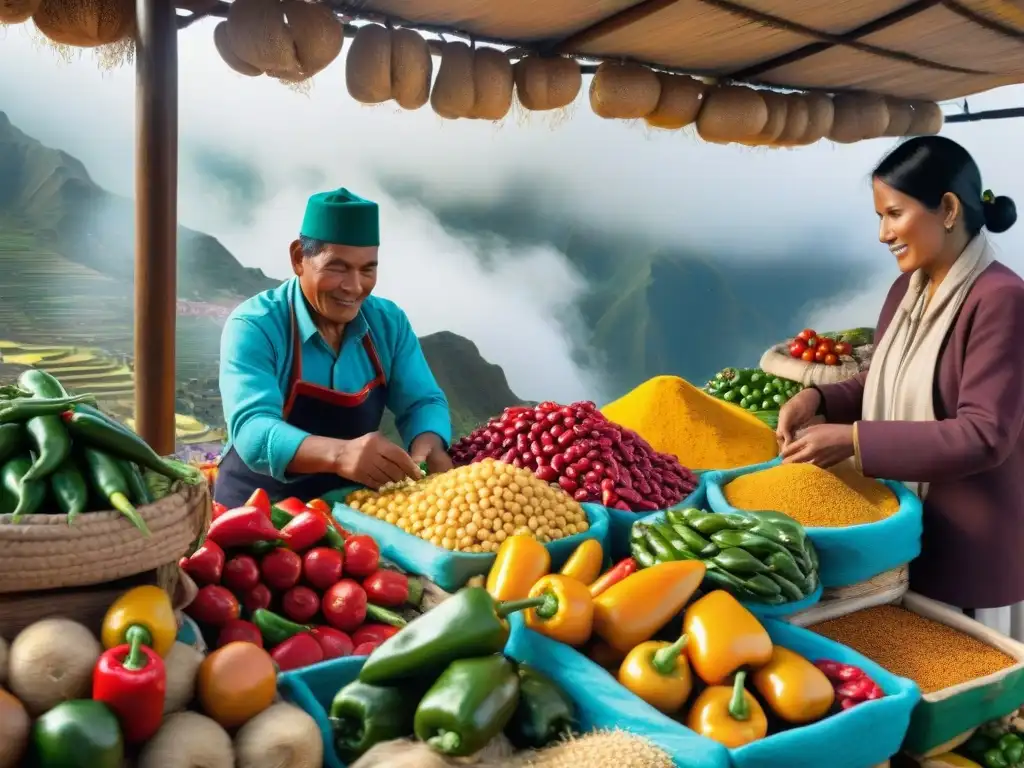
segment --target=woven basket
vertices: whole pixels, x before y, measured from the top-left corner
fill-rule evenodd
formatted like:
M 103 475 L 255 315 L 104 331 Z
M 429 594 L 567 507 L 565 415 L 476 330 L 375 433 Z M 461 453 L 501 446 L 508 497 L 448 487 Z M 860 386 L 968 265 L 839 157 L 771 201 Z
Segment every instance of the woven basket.
M 805 627 L 838 616 L 868 607 L 890 603 L 899 598 L 907 591 L 909 584 L 909 566 L 902 566 L 882 573 L 869 580 L 843 587 L 825 589 L 819 602 L 805 610 L 787 617 L 786 622 Z
M 0 516 L 0 593 L 17 593 L 101 584 L 175 564 L 211 521 L 211 501 L 207 483 L 195 485 L 179 484 L 170 495 L 152 504 L 138 509 L 153 534 L 146 538 L 123 516 L 114 511 L 83 514 L 69 527 L 65 515 L 53 514 L 28 515 L 16 524 L 10 523 L 10 516 Z M 174 585 L 160 584 L 172 590 Z

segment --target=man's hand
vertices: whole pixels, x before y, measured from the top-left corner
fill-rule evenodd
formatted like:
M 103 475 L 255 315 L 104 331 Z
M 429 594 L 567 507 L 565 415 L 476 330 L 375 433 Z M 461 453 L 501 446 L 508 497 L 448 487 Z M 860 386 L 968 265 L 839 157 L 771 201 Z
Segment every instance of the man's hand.
M 421 463 L 426 462 L 428 474 L 436 474 L 446 472 L 453 468 L 453 463 L 444 446 L 442 439 L 434 433 L 428 432 L 415 437 L 409 449 L 411 457 L 418 467 Z
M 809 463 L 822 468 L 829 468 L 853 456 L 855 451 L 852 425 L 830 424 L 819 424 L 806 427 L 795 439 L 785 445 L 782 451 L 783 463 Z
M 418 479 L 422 476 L 418 465 L 407 453 L 378 432 L 374 432 L 353 440 L 342 441 L 342 447 L 335 459 L 334 470 L 339 476 L 364 485 L 375 490 L 390 482 L 400 482 L 407 478 Z

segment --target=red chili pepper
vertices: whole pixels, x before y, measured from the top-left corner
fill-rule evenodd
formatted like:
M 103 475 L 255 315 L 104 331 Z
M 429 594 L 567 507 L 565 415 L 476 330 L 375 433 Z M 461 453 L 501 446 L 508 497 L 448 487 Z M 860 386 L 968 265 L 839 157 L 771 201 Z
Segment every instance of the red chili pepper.
M 312 547 L 326 535 L 328 528 L 328 524 L 325 518 L 317 512 L 307 510 L 296 515 L 281 530 L 278 534 L 292 551 L 301 552 Z
M 354 650 L 355 644 L 354 640 L 346 633 L 333 627 L 317 626 L 308 632 L 318 643 L 321 647 L 325 660 L 350 656 Z
M 185 612 L 199 623 L 217 627 L 221 626 L 231 620 L 239 618 L 240 608 L 238 601 L 230 591 L 220 585 L 206 585 L 198 590 L 192 602 L 185 608 Z
M 385 624 L 369 623 L 358 628 L 352 635 L 352 641 L 355 646 L 373 642 L 382 643 L 389 638 L 399 632 L 401 628 Z
M 238 619 L 233 619 L 226 622 L 221 628 L 217 640 L 216 647 L 221 647 L 229 643 L 238 641 L 252 643 L 261 648 L 263 647 L 262 635 L 257 627 L 249 621 Z
M 319 643 L 306 631 L 295 635 L 276 646 L 270 654 L 281 672 L 313 665 L 324 660 L 324 653 Z
M 272 506 L 274 506 L 286 512 L 293 517 L 298 514 L 306 510 L 306 505 L 299 499 L 295 497 L 291 497 L 278 502 Z
M 274 527 L 269 518 L 256 507 L 240 507 L 224 514 L 212 522 L 207 534 L 207 539 L 215 542 L 223 548 L 242 547 L 265 541 L 273 541 L 279 538 L 280 534 Z
M 352 656 L 368 656 L 380 646 L 381 642 L 365 642 L 355 647 Z
M 631 557 L 628 557 L 618 563 L 594 582 L 590 585 L 589 589 L 592 597 L 596 597 L 638 570 L 638 562 Z
M 344 553 L 345 562 L 344 566 L 346 574 L 359 578 L 367 577 L 379 568 L 380 555 L 379 548 L 373 538 L 367 535 L 360 534 L 348 537 L 345 542 Z
M 221 580 L 225 563 L 225 552 L 217 543 L 207 538 L 199 548 L 189 557 L 179 561 L 179 567 L 183 570 L 201 586 L 207 584 L 218 584 Z
M 131 744 L 140 744 L 151 738 L 161 726 L 166 690 L 166 671 L 164 663 L 158 654 L 141 643 L 143 633 L 131 627 L 126 636 L 129 642 L 109 649 L 100 656 L 94 668 L 92 698 L 107 705 L 118 716 L 125 741 Z
M 229 510 L 226 506 L 218 502 L 212 502 L 212 519 L 215 520 Z
M 271 512 L 271 506 L 269 497 L 266 491 L 262 489 L 256 489 L 245 504 L 244 506 L 253 507 L 257 509 L 269 519 Z
M 349 534 L 337 521 L 333 516 L 331 506 L 322 499 L 313 499 L 306 504 L 307 508 L 322 514 L 327 520 L 330 525 L 341 535 L 343 539 L 348 538 Z
M 423 587 L 419 579 L 409 577 L 404 574 L 384 569 L 378 569 L 369 575 L 362 583 L 367 595 L 368 601 L 378 605 L 390 608 L 398 607 L 406 604 L 417 606 L 422 598 Z
M 851 682 L 865 677 L 865 673 L 858 667 L 826 659 L 822 659 L 814 662 L 815 666 L 827 676 L 830 680 L 840 682 Z
M 848 698 L 860 701 L 867 700 L 867 694 L 871 691 L 873 687 L 877 687 L 871 679 L 863 675 L 860 679 L 849 681 L 842 684 L 835 689 L 836 695 L 842 698 Z

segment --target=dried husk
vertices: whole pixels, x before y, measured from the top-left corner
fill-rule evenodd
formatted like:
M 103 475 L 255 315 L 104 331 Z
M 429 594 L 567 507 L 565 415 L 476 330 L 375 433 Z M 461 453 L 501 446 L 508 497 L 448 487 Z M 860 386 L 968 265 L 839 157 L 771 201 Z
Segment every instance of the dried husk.
M 803 94 L 802 98 L 808 105 L 808 124 L 806 132 L 797 143 L 801 145 L 809 145 L 821 140 L 828 136 L 832 128 L 835 113 L 834 104 L 830 96 L 823 93 L 812 92 Z
M 326 68 L 341 52 L 344 39 L 344 28 L 340 21 L 327 6 L 302 0 L 236 0 L 230 4 L 227 21 L 227 38 L 230 50 L 239 59 L 250 66 L 287 82 L 300 83 Z
M 40 0 L 0 0 L 0 24 L 6 24 L 10 25 L 23 23 L 33 16 L 40 4 Z
M 940 132 L 944 123 L 944 114 L 936 102 L 912 101 L 913 117 L 906 135 L 934 135 Z
M 391 31 L 391 60 L 390 64 L 392 96 L 399 106 L 407 110 L 418 110 L 428 102 L 433 71 L 433 63 L 428 43 L 419 33 L 411 29 L 402 28 Z
M 914 111 L 910 102 L 892 97 L 885 97 L 889 120 L 883 136 L 892 137 L 901 137 L 908 135 L 914 116 Z
M 787 147 L 799 145 L 808 131 L 810 120 L 810 109 L 808 101 L 802 94 L 787 94 L 783 96 L 786 102 L 786 113 L 784 126 L 775 141 L 776 146 Z
M 709 89 L 705 94 L 702 107 L 696 122 L 699 135 L 706 141 L 719 144 L 738 143 L 749 144 L 756 140 L 768 123 L 769 113 L 767 104 L 761 93 L 755 90 L 739 86 L 726 85 Z
M 761 89 L 760 94 L 764 100 L 768 111 L 768 119 L 756 138 L 749 143 L 756 146 L 774 146 L 785 128 L 788 111 L 788 102 L 783 94 Z
M 621 63 L 605 62 L 600 64 L 591 82 L 589 94 L 592 111 L 600 117 L 608 119 L 636 119 L 643 118 L 652 113 L 657 107 L 661 92 L 661 82 L 655 72 L 640 65 L 632 63 Z
M 118 43 L 129 37 L 135 28 L 135 4 L 133 0 L 42 0 L 32 17 L 38 30 L 51 42 L 61 45 L 82 48 L 92 48 Z
M 305 80 L 326 69 L 341 53 L 344 41 L 344 26 L 331 9 L 323 4 L 307 2 L 303 0 L 286 0 L 282 5 L 299 65 L 299 71 Z
M 696 120 L 702 105 L 703 96 L 706 86 L 700 81 L 688 76 L 656 73 L 661 85 L 659 99 L 654 111 L 644 117 L 645 122 L 651 127 L 668 130 L 677 130 L 691 124 Z
M 503 119 L 511 108 L 514 91 L 514 78 L 511 63 L 506 53 L 494 48 L 484 47 L 475 49 L 473 59 L 474 105 L 470 116 L 475 119 L 494 121 Z
M 873 94 L 851 93 L 839 93 L 832 98 L 835 112 L 829 138 L 836 143 L 851 143 L 880 137 L 884 135 L 889 123 L 889 115 L 885 99 L 881 96 Z
M 527 55 L 517 61 L 513 68 L 517 100 L 525 109 L 533 111 L 545 111 L 565 108 L 577 98 L 582 86 L 582 73 L 578 62 L 573 59 L 564 57 L 543 57 L 535 55 Z
M 248 77 L 256 77 L 264 74 L 261 70 L 243 61 L 231 50 L 226 21 L 221 21 L 214 27 L 214 44 L 216 49 L 224 62 L 235 72 Z
M 452 41 L 444 44 L 441 51 L 441 61 L 430 96 L 430 104 L 435 113 L 445 119 L 457 119 L 471 116 L 475 104 L 474 63 L 473 50 L 466 44 L 460 41 Z
M 350 45 L 346 60 L 346 87 L 351 97 L 362 104 L 380 104 L 392 98 L 391 66 L 391 51 L 392 41 L 390 31 L 382 25 L 368 24 L 358 29 Z

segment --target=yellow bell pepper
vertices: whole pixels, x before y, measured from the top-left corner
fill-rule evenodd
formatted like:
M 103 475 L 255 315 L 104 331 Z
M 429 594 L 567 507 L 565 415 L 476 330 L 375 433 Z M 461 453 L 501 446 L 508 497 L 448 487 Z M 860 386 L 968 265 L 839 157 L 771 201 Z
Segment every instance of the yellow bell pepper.
M 786 648 L 775 645 L 769 663 L 753 671 L 751 678 L 754 687 L 771 710 L 782 719 L 791 724 L 806 724 L 820 719 L 826 715 L 834 702 L 835 696 L 834 688 L 828 678 L 808 660 Z
M 650 641 L 640 644 L 627 655 L 618 672 L 618 682 L 644 701 L 665 714 L 673 715 L 680 711 L 691 694 L 693 685 L 691 670 L 684 654 L 687 638 L 684 634 L 675 642 Z
M 103 646 L 107 649 L 129 642 L 129 633 L 140 633 L 140 643 L 147 646 L 164 658 L 171 649 L 177 637 L 177 623 L 169 595 L 160 587 L 147 585 L 134 588 L 119 596 L 109 608 L 102 623 L 101 638 Z
M 746 670 L 736 673 L 734 684 L 730 687 L 717 685 L 708 687 L 697 697 L 688 714 L 686 724 L 688 728 L 731 749 L 740 747 L 766 737 L 768 728 L 767 718 L 759 703 L 745 688 Z
M 744 607 L 731 594 L 717 589 L 702 597 L 687 608 L 684 618 L 683 631 L 689 638 L 688 655 L 694 671 L 708 685 L 722 685 L 735 672 L 744 667 L 761 667 L 772 658 L 773 645 L 769 635 L 754 615 Z
M 581 646 L 590 639 L 593 623 L 593 603 L 588 587 L 583 583 L 561 574 L 551 574 L 541 578 L 529 591 L 528 598 L 544 597 L 546 602 L 542 605 L 525 611 L 526 625 L 534 631 L 571 646 Z
M 650 639 L 675 616 L 680 612 L 702 582 L 706 569 L 701 561 L 690 560 L 660 563 L 637 572 L 611 587 L 594 599 L 594 632 L 624 655 L 641 643 Z
M 597 579 L 601 572 L 604 556 L 600 542 L 595 539 L 588 539 L 579 545 L 563 566 L 560 573 L 584 584 L 589 585 Z
M 504 540 L 498 550 L 495 561 L 488 574 L 486 585 L 487 592 L 497 601 L 521 600 L 526 598 L 534 584 L 542 577 L 549 573 L 551 563 L 549 551 L 531 535 L 514 535 Z

